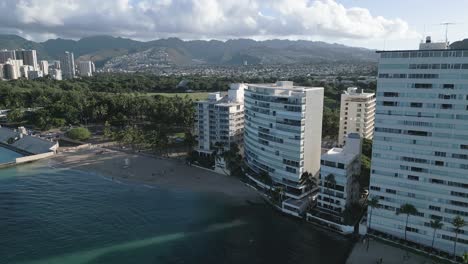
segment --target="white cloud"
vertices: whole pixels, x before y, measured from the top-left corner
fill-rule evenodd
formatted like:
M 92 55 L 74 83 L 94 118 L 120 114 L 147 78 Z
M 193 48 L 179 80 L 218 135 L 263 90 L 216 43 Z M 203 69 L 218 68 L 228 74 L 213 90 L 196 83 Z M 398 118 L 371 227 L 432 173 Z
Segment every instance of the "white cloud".
M 397 18 L 387 18 L 373 15 L 366 9 L 357 7 L 347 8 L 333 0 L 161 0 L 2 0 L 0 4 L 0 12 L 5 15 L 0 16 L 0 32 L 16 32 L 23 35 L 38 38 L 50 36 L 58 36 L 72 38 L 101 34 L 105 34 L 143 39 L 150 39 L 173 36 L 189 39 L 209 38 L 220 39 L 247 37 L 262 39 L 267 37 L 335 40 L 346 39 L 353 40 L 387 38 L 393 39 L 416 38 L 420 35 L 411 30 L 406 22 Z M 263 14 L 266 9 L 268 15 Z

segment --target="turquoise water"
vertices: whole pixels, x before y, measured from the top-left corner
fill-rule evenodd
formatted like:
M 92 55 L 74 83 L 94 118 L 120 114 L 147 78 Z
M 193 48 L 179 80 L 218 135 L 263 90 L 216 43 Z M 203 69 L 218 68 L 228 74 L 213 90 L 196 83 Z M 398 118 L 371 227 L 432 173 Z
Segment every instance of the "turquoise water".
M 24 156 L 18 153 L 2 147 L 0 147 L 0 164 L 5 163 L 11 162 L 15 161 L 16 158 Z
M 42 264 L 109 263 L 275 263 L 344 263 L 352 245 L 349 241 L 337 235 L 318 230 L 312 226 L 292 218 L 282 216 L 264 204 L 254 205 L 231 201 L 221 194 L 205 194 L 156 188 L 139 184 L 120 183 L 100 176 L 73 170 L 52 169 L 36 164 L 32 164 L 0 170 L 0 263 Z

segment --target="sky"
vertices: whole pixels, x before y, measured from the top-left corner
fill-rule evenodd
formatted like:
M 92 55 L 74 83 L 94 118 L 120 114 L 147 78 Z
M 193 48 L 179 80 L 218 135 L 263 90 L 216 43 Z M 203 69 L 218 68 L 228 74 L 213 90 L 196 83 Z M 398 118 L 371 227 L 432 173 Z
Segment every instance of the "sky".
M 423 36 L 430 34 L 435 41 L 445 40 L 445 28 L 439 23 L 450 22 L 457 23 L 449 27 L 449 40 L 454 41 L 468 38 L 468 18 L 465 14 L 468 9 L 468 0 L 233 0 L 0 0 L 0 34 L 16 34 L 34 41 L 42 41 L 52 38 L 64 38 L 77 39 L 88 36 L 101 35 L 108 35 L 124 37 L 140 40 L 150 40 L 171 37 L 176 37 L 187 40 L 194 39 L 212 39 L 223 40 L 240 38 L 267 39 L 299 39 L 321 41 L 375 49 L 416 49 Z

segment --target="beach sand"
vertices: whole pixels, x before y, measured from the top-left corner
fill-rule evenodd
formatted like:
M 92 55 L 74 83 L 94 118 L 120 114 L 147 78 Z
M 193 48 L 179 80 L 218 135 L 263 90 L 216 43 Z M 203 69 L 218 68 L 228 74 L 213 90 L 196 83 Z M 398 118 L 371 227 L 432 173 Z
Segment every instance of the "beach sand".
M 240 201 L 263 202 L 263 200 L 256 191 L 246 185 L 234 177 L 218 174 L 210 171 L 187 165 L 184 160 L 148 157 L 143 155 L 131 154 L 125 152 L 96 147 L 77 150 L 62 152 L 53 157 L 50 162 L 51 166 L 62 168 L 68 168 L 86 171 L 91 171 L 116 180 L 125 180 L 138 182 L 154 186 L 167 187 L 173 189 L 177 189 L 208 193 L 221 193 L 235 200 Z

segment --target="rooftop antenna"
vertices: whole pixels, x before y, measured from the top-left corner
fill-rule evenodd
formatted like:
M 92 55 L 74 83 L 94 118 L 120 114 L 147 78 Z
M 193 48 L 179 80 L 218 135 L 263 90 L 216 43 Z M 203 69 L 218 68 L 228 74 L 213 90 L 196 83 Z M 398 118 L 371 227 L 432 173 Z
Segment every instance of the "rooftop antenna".
M 445 41 L 448 45 L 448 29 L 450 25 L 454 25 L 458 23 L 448 22 L 443 22 L 445 23 L 441 23 L 440 25 L 445 26 Z

